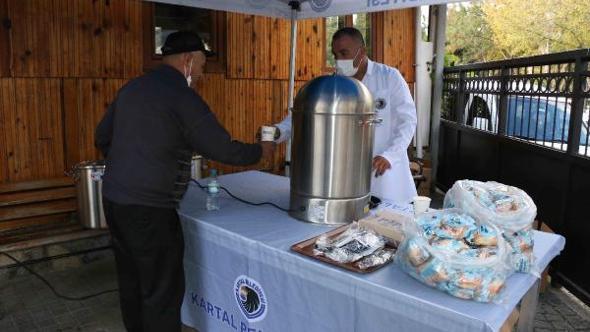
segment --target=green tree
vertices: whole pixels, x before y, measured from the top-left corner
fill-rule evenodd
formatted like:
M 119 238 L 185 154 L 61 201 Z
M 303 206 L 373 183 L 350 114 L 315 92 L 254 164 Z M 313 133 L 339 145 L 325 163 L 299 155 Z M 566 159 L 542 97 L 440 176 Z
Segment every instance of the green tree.
M 487 61 L 498 59 L 501 55 L 498 51 L 494 43 L 493 33 L 487 21 L 486 16 L 482 9 L 481 3 L 475 2 L 468 4 L 460 4 L 450 7 L 448 12 L 447 41 L 446 50 L 450 59 L 454 59 L 456 64 Z
M 527 1 L 515 0 L 487 0 L 482 7 L 494 37 L 494 42 L 505 58 L 542 54 L 584 48 L 590 46 L 590 5 L 588 1 L 572 0 L 531 0 Z
M 475 2 L 463 4 L 451 5 L 448 12 L 447 41 L 447 58 L 458 64 L 496 60 L 550 53 L 590 47 L 590 5 L 588 0 L 487 0 L 483 2 Z

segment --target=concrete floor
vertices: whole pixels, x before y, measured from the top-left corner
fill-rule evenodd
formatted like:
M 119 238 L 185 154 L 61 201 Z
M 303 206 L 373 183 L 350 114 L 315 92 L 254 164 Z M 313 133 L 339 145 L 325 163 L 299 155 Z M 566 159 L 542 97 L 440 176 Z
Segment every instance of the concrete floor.
M 57 298 L 42 282 L 29 274 L 23 274 L 2 283 L 0 287 L 0 331 L 124 331 L 120 315 L 118 293 L 114 292 L 82 301 L 68 301 Z M 114 261 L 111 254 L 95 261 L 76 267 L 70 267 L 55 271 L 45 271 L 41 272 L 55 287 L 61 293 L 73 297 L 86 295 L 100 291 L 117 288 Z
M 118 293 L 111 293 L 82 301 L 68 301 L 57 298 L 42 282 L 29 274 L 18 273 L 11 278 L 4 278 L 0 284 L 0 332 L 23 331 L 124 331 L 119 310 Z M 68 266 L 55 270 L 40 271 L 58 290 L 70 296 L 80 296 L 117 287 L 114 260 L 110 252 L 105 252 L 102 256 L 78 266 Z M 590 309 L 565 291 L 557 288 L 549 288 L 540 298 L 535 324 L 535 331 L 590 331 Z

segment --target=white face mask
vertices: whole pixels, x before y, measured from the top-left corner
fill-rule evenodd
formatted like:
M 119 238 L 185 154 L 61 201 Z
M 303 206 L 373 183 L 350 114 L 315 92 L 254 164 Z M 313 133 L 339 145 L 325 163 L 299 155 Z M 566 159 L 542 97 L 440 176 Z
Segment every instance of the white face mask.
M 351 77 L 355 75 L 357 73 L 360 66 L 361 62 L 358 67 L 354 67 L 354 62 L 356 59 L 360 51 L 360 47 L 356 53 L 354 58 L 353 59 L 343 60 L 336 60 L 336 66 L 337 74 L 346 76 Z
M 190 88 L 192 81 L 192 79 L 191 74 L 193 61 L 192 58 L 188 69 L 188 74 L 185 67 L 185 75 L 187 82 L 187 83 Z

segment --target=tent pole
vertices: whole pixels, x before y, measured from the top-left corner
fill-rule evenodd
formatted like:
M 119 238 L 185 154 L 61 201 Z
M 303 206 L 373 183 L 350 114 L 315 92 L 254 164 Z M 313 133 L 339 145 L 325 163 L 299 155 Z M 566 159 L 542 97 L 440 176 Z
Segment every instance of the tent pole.
M 431 134 L 430 141 L 430 148 L 432 164 L 431 183 L 431 192 L 434 192 L 436 188 L 438 161 L 438 155 L 440 139 L 440 124 L 442 101 L 444 60 L 446 36 L 447 14 L 447 5 L 436 5 L 436 21 L 435 44 L 435 58 L 434 71 L 435 73 L 433 85 L 432 104 Z
M 291 47 L 290 52 L 289 77 L 288 94 L 288 112 L 291 116 L 294 102 L 295 69 L 296 46 L 297 42 L 296 36 L 297 32 L 297 12 L 300 8 L 300 5 L 298 1 L 292 1 L 288 3 L 291 8 L 291 26 L 290 43 Z M 286 148 L 285 165 L 285 176 L 290 177 L 291 146 L 291 137 L 287 142 Z
M 420 101 L 422 91 L 417 88 L 419 86 L 418 81 L 422 78 L 415 74 L 416 78 L 414 84 L 414 101 L 416 106 L 417 127 L 416 125 L 415 138 L 416 158 L 421 159 L 423 158 L 422 127 L 422 116 L 421 112 L 423 111 L 421 107 L 419 109 L 418 105 L 423 105 Z M 420 44 L 422 41 L 421 14 L 421 8 L 416 6 L 415 11 L 415 16 L 414 20 L 415 30 L 415 55 L 414 72 L 416 73 L 418 70 L 418 66 L 424 65 L 420 61 Z

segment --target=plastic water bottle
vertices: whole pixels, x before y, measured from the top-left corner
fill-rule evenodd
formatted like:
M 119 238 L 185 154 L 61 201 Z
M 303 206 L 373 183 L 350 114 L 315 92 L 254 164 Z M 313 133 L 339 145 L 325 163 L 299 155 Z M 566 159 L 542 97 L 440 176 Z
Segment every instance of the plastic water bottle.
M 214 168 L 210 172 L 210 177 L 209 181 L 207 185 L 207 192 L 206 209 L 210 211 L 214 210 L 218 210 L 220 209 L 218 197 L 219 195 L 219 184 L 217 180 L 217 172 Z

